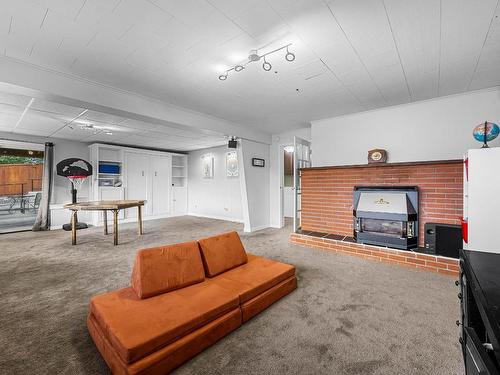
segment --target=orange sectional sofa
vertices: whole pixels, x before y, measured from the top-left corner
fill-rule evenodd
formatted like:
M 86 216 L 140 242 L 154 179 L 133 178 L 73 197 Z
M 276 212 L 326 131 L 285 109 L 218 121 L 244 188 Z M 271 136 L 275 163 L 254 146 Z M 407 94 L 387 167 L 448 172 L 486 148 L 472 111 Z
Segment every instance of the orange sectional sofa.
M 294 266 L 274 261 L 246 253 L 237 232 L 231 232 L 196 241 L 141 250 L 137 253 L 130 287 L 92 297 L 87 322 L 89 332 L 99 351 L 114 374 L 166 374 L 214 343 L 275 302 L 295 289 L 297 285 Z

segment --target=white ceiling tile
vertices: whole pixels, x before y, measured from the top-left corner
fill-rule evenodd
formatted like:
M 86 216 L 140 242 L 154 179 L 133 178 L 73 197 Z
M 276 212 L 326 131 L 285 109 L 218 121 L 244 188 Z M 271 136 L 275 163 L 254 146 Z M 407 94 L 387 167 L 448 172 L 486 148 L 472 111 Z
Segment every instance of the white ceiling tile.
M 440 0 L 415 1 L 411 0 L 386 0 L 385 3 L 388 15 L 410 88 L 412 100 L 418 100 L 438 96 L 438 90 L 440 45 Z
M 18 125 L 17 128 L 21 128 L 23 129 L 30 130 L 43 131 L 48 135 L 64 126 L 65 122 L 52 118 L 42 115 L 38 112 L 32 112 L 28 110 L 24 116 L 22 120 Z
M 493 17 L 498 1 L 494 0 L 486 0 L 479 2 L 467 0 L 442 0 L 441 10 L 442 8 L 441 55 L 440 78 L 440 94 L 445 95 L 466 91 L 470 84 L 489 29 L 490 23 L 484 21 Z
M 188 26 L 195 26 L 204 21 L 211 13 L 215 12 L 215 8 L 210 5 L 208 1 L 202 0 L 184 0 L 180 1 L 174 0 L 152 0 L 156 5 L 170 14 Z
M 275 30 L 284 26 L 283 20 L 266 1 L 259 1 L 240 15 L 234 20 L 238 25 L 250 35 L 256 38 L 269 34 L 272 34 Z
M 262 1 L 263 0 L 248 0 L 244 1 L 224 0 L 210 0 L 210 3 L 226 16 L 232 19 L 236 19 L 236 18 L 250 9 Z

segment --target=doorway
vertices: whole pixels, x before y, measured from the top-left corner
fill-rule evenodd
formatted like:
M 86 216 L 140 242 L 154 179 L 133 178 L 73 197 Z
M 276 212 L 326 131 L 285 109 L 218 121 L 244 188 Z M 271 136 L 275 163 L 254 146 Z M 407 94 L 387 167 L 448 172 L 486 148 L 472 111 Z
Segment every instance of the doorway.
M 11 148 L 4 145 L 0 142 L 0 234 L 28 230 L 32 229 L 39 207 L 42 195 L 42 179 L 44 154 L 43 149 L 37 149 Z
M 287 145 L 283 147 L 283 155 L 282 153 L 283 161 L 283 216 L 286 218 L 293 218 L 294 214 L 294 175 L 293 171 L 294 161 L 294 145 Z

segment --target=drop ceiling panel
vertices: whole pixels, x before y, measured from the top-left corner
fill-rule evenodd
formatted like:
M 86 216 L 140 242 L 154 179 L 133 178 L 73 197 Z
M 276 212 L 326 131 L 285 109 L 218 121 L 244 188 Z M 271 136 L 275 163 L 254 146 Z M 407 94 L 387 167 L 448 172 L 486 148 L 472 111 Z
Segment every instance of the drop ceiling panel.
M 401 65 L 383 3 L 379 1 L 365 1 L 361 7 L 358 3 L 346 0 L 340 1 L 330 1 L 329 6 L 334 16 L 345 33 L 355 52 L 359 57 L 366 70 L 388 104 L 395 104 L 410 101 L 410 96 L 406 83 L 403 69 Z M 368 34 L 365 29 L 371 30 Z
M 438 88 L 440 57 L 440 0 L 417 1 L 409 0 L 386 0 L 385 4 L 398 49 L 405 70 L 413 101 L 438 96 Z
M 35 130 L 41 132 L 48 136 L 65 125 L 65 123 L 59 120 L 53 119 L 49 117 L 39 115 L 38 113 L 28 111 L 25 115 L 22 120 L 17 127 L 17 129 Z
M 8 128 L 10 129 L 14 128 L 20 117 L 20 115 L 16 113 L 8 113 L 0 112 L 0 127 L 4 128 Z
M 184 0 L 180 1 L 176 0 L 150 0 L 160 8 L 164 10 L 188 26 L 194 27 L 204 21 L 211 13 L 215 12 L 215 8 L 210 5 L 208 1 L 202 0 Z
M 58 114 L 71 119 L 74 118 L 84 111 L 84 109 L 66 105 L 52 102 L 40 99 L 35 99 L 30 107 L 30 109 L 48 113 L 49 114 Z
M 285 26 L 282 19 L 266 1 L 259 1 L 240 15 L 234 19 L 234 22 L 251 36 L 257 38 L 267 34 L 272 34 L 277 29 L 282 28 Z
M 210 3 L 215 7 L 222 13 L 231 19 L 235 19 L 242 14 L 249 10 L 249 9 L 262 2 L 262 0 L 249 0 L 245 1 L 223 0 L 210 0 Z
M 497 6 L 496 11 L 491 21 L 491 25 L 482 51 L 476 67 L 476 74 L 469 88 L 474 89 L 491 86 L 492 85 L 500 85 L 500 6 Z
M 486 0 L 479 2 L 475 2 L 468 0 L 442 0 L 442 9 L 441 61 L 440 90 L 441 95 L 451 94 L 467 90 L 473 77 L 474 71 L 482 50 L 483 45 L 491 23 L 484 21 L 492 18 L 498 2 L 497 0 Z

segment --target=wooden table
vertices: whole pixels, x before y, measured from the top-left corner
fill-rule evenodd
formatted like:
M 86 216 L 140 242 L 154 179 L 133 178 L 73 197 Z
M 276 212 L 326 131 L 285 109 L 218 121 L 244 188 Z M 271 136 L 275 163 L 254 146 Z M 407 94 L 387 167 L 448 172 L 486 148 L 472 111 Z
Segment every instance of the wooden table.
M 102 211 L 103 213 L 104 234 L 108 235 L 107 216 L 107 211 L 113 211 L 114 245 L 118 245 L 118 210 L 136 207 L 138 208 L 138 227 L 139 235 L 143 235 L 142 208 L 146 201 L 144 200 L 116 200 L 114 201 L 98 201 L 82 202 L 74 204 L 67 204 L 63 207 L 70 209 L 72 212 L 71 220 L 72 228 L 72 245 L 76 245 L 76 233 L 77 213 L 79 210 L 86 211 Z

